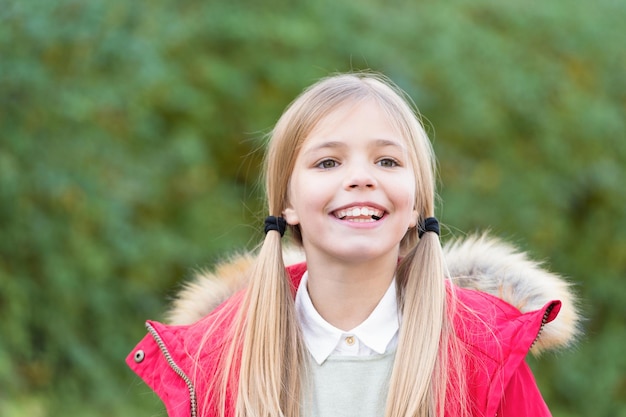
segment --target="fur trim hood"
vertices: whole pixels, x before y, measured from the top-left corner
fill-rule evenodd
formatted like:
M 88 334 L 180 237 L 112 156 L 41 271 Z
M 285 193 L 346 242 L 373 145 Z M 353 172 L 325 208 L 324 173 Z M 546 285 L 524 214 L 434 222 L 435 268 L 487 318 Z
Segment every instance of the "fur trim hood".
M 454 283 L 460 287 L 485 292 L 497 297 L 512 305 L 522 312 L 527 312 L 539 309 L 551 300 L 560 300 L 562 304 L 560 312 L 556 319 L 547 324 L 531 350 L 534 355 L 544 351 L 566 347 L 574 342 L 580 331 L 579 326 L 580 320 L 575 296 L 569 283 L 563 278 L 544 269 L 540 263 L 529 259 L 527 255 L 508 244 L 486 235 L 478 235 L 452 241 L 444 246 L 444 253 L 450 277 Z M 245 285 L 247 272 L 254 258 L 251 254 L 239 254 L 221 263 L 212 271 L 200 271 L 190 282 L 185 284 L 174 300 L 166 316 L 168 324 L 179 325 L 191 324 L 208 314 L 228 297 Z M 295 250 L 287 250 L 284 255 L 286 266 L 305 260 L 302 252 Z

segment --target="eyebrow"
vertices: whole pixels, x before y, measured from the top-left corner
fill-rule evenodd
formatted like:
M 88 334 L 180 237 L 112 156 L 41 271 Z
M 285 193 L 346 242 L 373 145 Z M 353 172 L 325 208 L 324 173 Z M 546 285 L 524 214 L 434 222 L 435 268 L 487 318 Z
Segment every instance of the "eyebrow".
M 374 143 L 376 147 L 394 147 L 399 149 L 403 151 L 406 151 L 406 146 L 401 142 L 396 141 L 387 139 L 375 139 Z
M 333 148 L 337 148 L 346 147 L 345 143 L 344 143 L 337 141 L 327 141 L 309 148 L 307 149 L 305 146 L 304 150 L 308 152 L 315 151 L 320 149 Z
M 397 141 L 386 139 L 376 139 L 372 141 L 373 147 L 393 147 L 398 149 L 406 153 L 406 146 L 403 144 Z M 331 148 L 329 149 L 343 148 L 347 146 L 344 142 L 336 141 L 328 141 L 314 146 L 308 149 L 303 149 L 307 152 L 310 152 L 322 149 Z

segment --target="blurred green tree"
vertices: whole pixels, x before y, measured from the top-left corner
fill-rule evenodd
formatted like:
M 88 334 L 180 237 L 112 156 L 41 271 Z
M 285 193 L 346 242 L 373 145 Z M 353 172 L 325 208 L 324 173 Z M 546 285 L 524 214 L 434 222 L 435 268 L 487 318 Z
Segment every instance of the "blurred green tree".
M 487 228 L 531 251 L 535 257 L 549 260 L 548 267 L 571 277 L 584 301 L 587 335 L 574 350 L 531 362 L 554 416 L 626 416 L 626 360 L 621 352 L 626 335 L 625 317 L 626 229 L 625 166 L 626 54 L 621 43 L 626 4 L 609 0 L 577 4 L 549 1 L 531 7 L 523 1 L 461 0 L 409 4 L 368 0 L 359 3 L 318 0 L 308 2 L 180 1 L 124 2 L 120 0 L 69 0 L 20 2 L 7 0 L 0 11 L 0 416 L 152 414 L 159 402 L 123 367 L 123 358 L 143 332 L 142 320 L 159 317 L 183 278 L 230 251 L 254 247 L 263 213 L 262 194 L 258 180 L 264 137 L 289 101 L 315 79 L 336 71 L 370 68 L 386 73 L 408 91 L 424 114 L 439 158 L 442 183 L 440 216 L 448 226 L 446 238 Z

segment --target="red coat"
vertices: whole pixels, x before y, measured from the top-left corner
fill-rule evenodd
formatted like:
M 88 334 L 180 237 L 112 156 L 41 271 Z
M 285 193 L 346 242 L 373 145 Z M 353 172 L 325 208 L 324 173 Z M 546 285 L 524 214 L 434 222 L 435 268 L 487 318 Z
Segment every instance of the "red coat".
M 538 390 L 533 376 L 524 359 L 545 325 L 555 319 L 561 307 L 561 301 L 548 301 L 541 308 L 523 313 L 511 304 L 484 292 L 456 287 L 456 293 L 461 302 L 468 306 L 475 314 L 460 312 L 455 318 L 455 329 L 460 338 L 467 344 L 469 353 L 466 365 L 468 379 L 467 383 L 475 417 L 507 417 L 530 416 L 534 417 L 551 416 Z M 146 323 L 149 332 L 129 355 L 126 362 L 162 399 L 170 417 L 200 416 L 197 397 L 208 390 L 202 381 L 192 381 L 195 357 L 188 352 L 195 352 L 206 330 L 215 317 L 213 312 L 192 325 L 172 326 L 150 321 Z M 220 343 L 225 334 L 218 329 L 211 335 L 200 359 L 202 369 L 210 374 L 216 363 L 215 354 L 211 355 L 211 345 Z M 302 263 L 287 268 L 296 288 L 307 266 Z M 239 302 L 242 293 L 237 293 L 232 300 Z M 227 416 L 232 415 L 232 410 L 227 410 Z

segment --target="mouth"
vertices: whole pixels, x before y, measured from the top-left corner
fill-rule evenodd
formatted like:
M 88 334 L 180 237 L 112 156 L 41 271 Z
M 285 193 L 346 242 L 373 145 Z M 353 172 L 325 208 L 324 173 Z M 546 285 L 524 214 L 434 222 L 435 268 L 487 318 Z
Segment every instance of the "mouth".
M 368 206 L 356 206 L 337 210 L 332 213 L 335 217 L 341 220 L 349 221 L 354 222 L 374 222 L 380 220 L 384 216 L 385 212 L 380 209 Z

